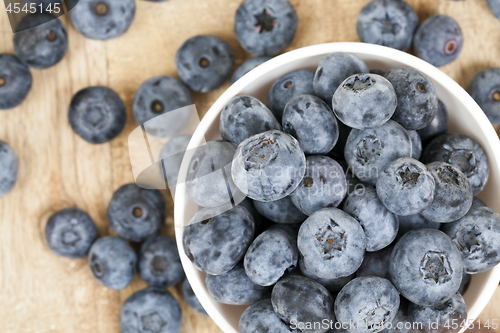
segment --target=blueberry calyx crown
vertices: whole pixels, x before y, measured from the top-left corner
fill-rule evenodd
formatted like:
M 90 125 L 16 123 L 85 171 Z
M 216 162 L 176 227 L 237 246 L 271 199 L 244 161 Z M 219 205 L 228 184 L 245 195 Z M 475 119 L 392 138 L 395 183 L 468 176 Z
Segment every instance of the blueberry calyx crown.
M 371 76 L 367 75 L 356 75 L 348 80 L 345 84 L 344 87 L 345 87 L 352 90 L 356 92 L 359 91 L 367 89 L 375 83 L 375 79 L 374 81 Z
M 382 150 L 383 146 L 382 142 L 374 136 L 370 135 L 363 139 L 356 155 L 359 162 L 364 165 L 364 164 L 380 155 L 380 151 Z
M 452 269 L 447 258 L 446 254 L 440 252 L 434 251 L 428 251 L 424 256 L 421 262 L 420 272 L 421 272 L 423 278 L 426 282 L 438 284 L 447 282 L 451 280 L 451 273 L 453 273 Z
M 407 166 L 399 169 L 397 173 L 399 179 L 398 180 L 403 183 L 403 185 L 409 184 L 412 185 L 416 185 L 419 177 L 421 173 L 415 172 L 414 172 Z
M 268 9 L 263 9 L 262 13 L 257 15 L 254 15 L 256 21 L 255 24 L 256 29 L 258 33 L 271 32 L 276 26 L 276 18 L 271 15 L 267 10 Z
M 452 149 L 449 145 L 445 145 L 444 148 L 447 152 L 446 159 L 448 163 L 458 167 L 465 175 L 469 177 L 477 173 L 477 160 L 474 154 L 471 150 L 465 149 Z
M 346 241 L 345 232 L 333 219 L 330 219 L 330 224 L 325 227 L 327 228 L 320 228 L 317 234 L 317 240 L 323 248 L 323 252 L 324 256 L 328 259 L 334 258 L 338 252 L 342 252 L 344 250 Z
M 481 235 L 481 232 L 477 230 L 476 226 L 469 228 L 462 228 L 458 234 L 456 240 L 455 240 L 460 247 L 461 251 L 467 250 L 469 253 L 473 253 L 477 251 L 481 246 L 477 239 L 477 237 Z
M 460 179 L 458 174 L 449 166 L 445 165 L 437 170 L 438 177 L 446 183 L 451 184 L 457 185 L 461 185 Z
M 162 331 L 162 328 L 166 326 L 167 324 L 157 312 L 156 311 L 147 315 L 143 315 L 139 318 L 141 318 L 142 327 L 141 331 L 148 332 L 158 333 Z

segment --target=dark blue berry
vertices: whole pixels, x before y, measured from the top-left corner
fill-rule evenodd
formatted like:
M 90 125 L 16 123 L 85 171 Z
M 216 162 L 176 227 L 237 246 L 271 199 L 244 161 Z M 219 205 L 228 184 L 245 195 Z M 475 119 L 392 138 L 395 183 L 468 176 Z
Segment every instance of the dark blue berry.
M 476 74 L 469 84 L 468 91 L 484 112 L 493 124 L 500 124 L 500 68 L 488 68 Z M 499 3 L 499 14 L 500 12 L 500 1 Z
M 88 38 L 99 40 L 107 40 L 117 38 L 126 32 L 132 23 L 135 15 L 136 7 L 134 0 L 79 0 L 77 5 L 70 11 L 71 20 L 75 29 Z
M 422 151 L 422 142 L 420 137 L 417 131 L 413 130 L 407 130 L 408 134 L 410 137 L 412 145 L 412 153 L 411 157 L 414 159 L 418 160 L 420 158 Z
M 68 47 L 68 39 L 66 30 L 62 23 L 56 18 L 49 14 L 29 14 L 23 18 L 17 26 L 13 41 L 16 55 L 24 61 L 28 65 L 34 68 L 40 69 L 44 69 L 55 65 L 63 58 L 67 51 Z
M 137 256 L 132 247 L 127 242 L 120 238 L 111 236 L 107 236 L 96 240 L 91 247 L 88 255 L 90 267 L 94 276 L 100 284 L 108 288 L 118 290 L 122 289 L 129 285 L 133 279 L 136 271 Z
M 472 188 L 466 176 L 460 170 L 449 164 L 442 162 L 434 162 L 427 165 L 433 176 L 436 184 L 434 201 L 420 214 L 427 219 L 434 222 L 450 222 L 455 221 L 465 215 L 469 210 L 472 205 L 472 201 L 473 197 Z
M 304 276 L 293 275 L 283 279 L 277 283 L 273 289 L 271 299 L 274 310 L 278 317 L 288 325 L 304 325 L 308 324 L 315 328 L 304 329 L 304 327 L 298 331 L 316 333 L 326 333 L 329 328 L 324 328 L 321 324 L 326 320 L 335 322 L 335 317 L 333 311 L 334 298 L 327 289 L 317 282 Z
M 45 230 L 45 235 L 49 248 L 55 253 L 59 255 L 71 258 L 76 258 L 81 257 L 87 254 L 92 244 L 97 238 L 98 234 L 96 226 L 93 220 L 85 211 L 75 208 L 66 208 L 55 213 L 49 218 Z
M 290 44 L 294 37 L 297 29 L 298 21 L 297 14 L 292 4 L 287 0 L 246 0 L 241 3 L 236 12 L 235 18 L 234 29 L 238 40 L 241 46 L 247 51 L 259 55 L 263 55 L 272 56 L 282 51 Z
M 415 54 L 420 58 L 428 62 L 437 67 L 443 66 L 457 59 L 462 49 L 464 41 L 461 29 L 457 22 L 451 16 L 441 15 L 433 15 L 426 19 L 418 28 L 413 39 L 413 43 Z
M 461 255 L 452 240 L 444 233 L 438 230 L 430 229 L 419 229 L 408 232 L 396 243 L 392 253 L 389 268 L 389 273 L 391 280 L 402 295 L 413 303 L 424 306 L 437 306 L 447 301 L 458 291 L 462 278 L 463 265 Z
M 422 163 L 412 158 L 407 157 L 395 160 L 387 164 L 383 169 L 378 178 L 376 186 L 376 191 L 382 203 L 392 212 L 398 215 L 406 216 L 420 213 L 428 207 L 433 201 L 435 193 L 435 180 L 429 169 Z
M 414 33 L 418 25 L 418 17 L 416 13 L 410 5 L 404 1 L 400 0 L 373 0 L 363 7 L 358 17 L 357 24 L 357 32 L 361 42 L 376 44 L 386 46 L 405 51 L 410 48 L 413 38 Z
M 443 231 L 449 235 L 462 255 L 464 267 L 464 271 L 470 274 L 482 273 L 500 263 L 500 215 L 489 208 L 481 206 L 473 206 L 465 216 L 454 222 L 444 225 Z
M 214 275 L 220 275 L 228 272 L 242 259 L 243 259 L 248 248 L 254 239 L 255 231 L 255 225 L 252 215 L 242 206 L 237 206 L 232 209 L 213 217 L 199 221 L 203 217 L 204 211 L 201 211 L 192 218 L 193 223 L 191 223 L 184 229 L 183 238 L 184 249 L 187 256 L 199 270 Z
M 381 201 L 377 196 L 377 190 L 367 187 L 363 193 L 352 193 L 348 196 L 344 205 L 344 211 L 354 217 L 361 225 L 366 237 L 366 250 L 371 252 L 380 250 L 391 244 L 397 234 L 399 225 L 397 216 L 385 207 Z
M 248 277 L 242 264 L 240 263 L 226 273 L 218 276 L 207 274 L 205 278 L 205 283 L 208 291 L 213 298 L 220 303 L 232 305 L 247 305 L 252 304 L 261 299 L 269 295 L 270 289 L 271 288 L 258 285 L 252 282 Z
M 487 155 L 482 146 L 474 139 L 462 134 L 443 134 L 436 138 L 427 145 L 422 155 L 421 160 L 425 163 L 429 163 L 439 161 L 451 164 L 465 174 L 471 185 L 474 196 L 481 192 L 487 183 L 489 176 L 489 163 Z
M 4 110 L 13 108 L 19 105 L 27 96 L 32 86 L 32 76 L 28 67 L 16 56 L 9 54 L 0 54 L 0 110 Z
M 229 79 L 234 63 L 234 55 L 232 49 L 225 41 L 217 37 L 209 35 L 200 35 L 188 39 L 178 50 L 175 58 L 175 62 L 178 74 L 181 79 L 191 90 L 199 92 L 208 92 L 216 89 L 223 85 L 225 81 Z
M 299 70 L 288 73 L 277 79 L 270 88 L 268 96 L 268 103 L 269 107 L 279 122 L 282 122 L 283 111 L 288 102 L 295 97 L 301 95 L 314 95 L 313 82 L 315 73 L 312 70 Z
M 313 85 L 316 95 L 329 104 L 331 103 L 334 93 L 344 80 L 353 75 L 357 74 L 368 73 L 369 71 L 365 63 L 361 59 L 354 55 L 346 53 L 337 52 L 325 56 L 320 62 L 315 74 Z
M 255 135 L 243 141 L 238 147 L 236 151 L 232 166 L 232 177 L 234 182 L 241 192 L 245 193 L 249 197 L 255 200 L 262 201 L 273 201 L 281 199 L 289 195 L 296 189 L 304 175 L 305 171 L 306 161 L 303 151 L 300 149 L 298 141 L 290 135 L 276 130 L 266 132 Z
M 392 322 L 396 315 L 400 304 L 400 297 L 398 292 L 389 280 L 376 276 L 362 276 L 354 279 L 347 284 L 339 293 L 335 301 L 334 311 L 338 321 L 348 325 L 350 322 L 359 323 L 354 331 L 359 333 L 368 332 L 374 333 L 379 332 L 383 329 L 385 324 Z
M 298 240 L 298 247 L 306 269 L 319 278 L 333 278 L 344 277 L 353 274 L 360 266 L 364 257 L 367 242 L 364 231 L 358 221 L 347 213 L 335 208 L 325 208 L 314 213 L 303 223 L 299 231 Z
M 410 157 L 412 152 L 411 141 L 407 131 L 399 124 L 392 120 L 390 120 L 383 125 L 379 127 L 371 129 L 353 129 L 350 133 L 347 140 L 344 153 L 345 159 L 355 176 L 363 182 L 371 184 L 375 184 L 380 173 L 387 163 L 402 157 Z
M 187 123 L 191 115 L 189 110 L 175 111 L 176 110 L 193 104 L 193 101 L 190 92 L 179 79 L 171 76 L 156 76 L 145 81 L 139 88 L 135 94 L 133 104 L 133 112 L 135 120 L 139 125 L 143 125 L 147 133 L 157 137 L 169 137 L 181 132 Z M 160 117 L 158 116 L 169 114 L 166 116 Z M 167 114 L 171 111 L 175 113 Z
M 121 133 L 126 124 L 127 116 L 125 105 L 117 93 L 107 87 L 99 86 L 82 89 L 76 93 L 72 98 L 68 114 L 69 122 L 73 131 L 86 141 L 93 144 L 100 144 L 110 141 Z
M 263 103 L 254 97 L 250 96 L 237 96 L 230 100 L 228 104 L 223 109 L 221 113 L 219 128 L 223 139 L 238 145 L 244 140 L 254 135 L 271 130 L 281 130 L 281 126 L 272 113 Z
M 249 59 L 239 66 L 234 72 L 231 78 L 231 83 L 233 84 L 246 74 L 255 68 L 259 66 L 267 61 L 271 59 L 271 57 L 265 56 L 258 56 Z
M 332 159 L 326 156 L 318 156 L 313 155 L 306 159 L 307 165 L 304 177 L 295 191 L 291 194 L 291 199 L 294 205 L 306 215 L 311 215 L 316 211 L 326 207 L 337 207 L 341 203 L 345 196 L 347 191 L 347 187 L 346 178 L 343 170 L 339 163 Z
M 184 273 L 180 259 L 175 239 L 164 236 L 159 236 L 148 240 L 142 244 L 138 256 L 138 271 L 139 275 L 148 285 L 161 288 L 169 287 L 177 284 L 184 279 Z
M 263 299 L 253 304 L 248 308 L 245 311 L 241 317 L 239 323 L 239 332 L 242 333 L 270 332 L 275 333 L 291 333 L 293 332 L 290 327 L 283 322 L 276 314 L 273 309 L 271 299 Z
M 247 251 L 244 260 L 244 265 L 247 276 L 255 283 L 262 286 L 270 286 L 275 284 L 283 276 L 291 271 L 297 266 L 298 257 L 297 240 L 285 231 L 277 229 L 271 229 L 264 232 L 257 237 L 250 246 Z
M 390 70 L 386 73 L 385 78 L 390 81 L 394 88 L 397 98 L 397 107 L 392 119 L 399 123 L 408 130 L 419 130 L 429 125 L 435 117 L 438 109 L 438 100 L 436 91 L 434 86 L 428 78 L 420 72 L 410 67 L 398 67 Z
M 337 120 L 330 107 L 324 101 L 317 97 L 312 95 L 299 95 L 289 101 L 284 110 L 282 119 L 283 131 L 295 137 L 298 141 L 301 148 L 305 154 L 316 155 L 325 154 L 331 151 L 335 145 L 338 139 L 339 133 Z
M 393 87 L 389 81 L 383 77 L 375 74 L 357 74 L 349 77 L 343 81 L 334 94 L 332 103 L 333 111 L 340 121 L 350 127 L 359 129 L 379 127 L 388 121 L 393 115 L 396 109 L 397 101 L 396 94 Z
M 4 196 L 10 192 L 14 187 L 16 183 L 18 178 L 18 174 L 19 162 L 18 157 L 16 153 L 6 142 L 0 141 L 0 198 Z
M 120 329 L 121 333 L 179 333 L 182 323 L 182 313 L 178 302 L 168 291 L 157 288 L 147 288 L 134 293 L 126 300 L 122 307 L 120 314 Z
M 121 186 L 113 195 L 107 210 L 107 215 L 109 224 L 118 235 L 133 242 L 141 242 L 159 234 L 166 217 L 166 202 L 160 191 L 141 188 L 134 183 Z

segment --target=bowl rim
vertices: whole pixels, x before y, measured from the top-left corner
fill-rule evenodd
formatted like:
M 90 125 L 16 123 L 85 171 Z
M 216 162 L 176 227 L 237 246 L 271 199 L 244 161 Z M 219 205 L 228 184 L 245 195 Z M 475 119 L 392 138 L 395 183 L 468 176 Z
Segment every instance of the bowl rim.
M 229 87 L 213 104 L 202 119 L 192 136 L 187 149 L 193 149 L 197 147 L 203 142 L 205 133 L 219 116 L 221 111 L 230 99 L 240 94 L 242 90 L 256 80 L 266 75 L 269 71 L 306 58 L 325 55 L 336 52 L 363 54 L 397 61 L 418 70 L 427 76 L 441 83 L 456 99 L 460 101 L 478 123 L 492 149 L 492 155 L 487 156 L 490 160 L 495 160 L 500 166 L 500 143 L 497 133 L 483 111 L 471 96 L 455 81 L 442 71 L 425 61 L 405 52 L 379 45 L 356 42 L 334 42 L 308 46 L 293 50 L 275 57 L 262 64 L 249 72 Z M 224 333 L 238 333 L 220 312 L 212 306 L 212 302 L 209 298 L 200 278 L 195 278 L 197 271 L 185 254 L 182 239 L 184 220 L 185 193 L 186 191 L 184 182 L 177 185 L 174 206 L 175 233 L 182 264 L 186 273 L 186 277 L 205 310 Z M 500 264 L 491 269 L 491 275 L 484 286 L 477 300 L 468 311 L 468 321 L 475 321 L 494 294 L 488 290 L 494 290 L 500 281 Z M 186 171 L 189 161 L 182 160 L 181 172 Z M 459 333 L 463 333 L 467 327 L 463 327 Z M 179 174 L 179 180 L 186 176 Z M 176 210 L 175 207 L 183 207 Z

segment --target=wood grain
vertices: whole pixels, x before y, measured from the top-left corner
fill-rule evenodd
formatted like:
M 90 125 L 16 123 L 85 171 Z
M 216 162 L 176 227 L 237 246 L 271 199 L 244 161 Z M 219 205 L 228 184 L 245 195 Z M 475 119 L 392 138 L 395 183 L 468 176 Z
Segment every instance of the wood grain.
M 68 31 L 70 46 L 68 54 L 57 66 L 43 71 L 32 70 L 34 82 L 32 90 L 25 102 L 16 109 L 0 113 L 0 139 L 9 143 L 20 156 L 19 180 L 14 190 L 0 201 L 0 333 L 86 332 L 99 333 L 119 332 L 117 317 L 122 303 L 132 293 L 147 286 L 138 278 L 125 290 L 117 292 L 106 289 L 94 281 L 85 259 L 73 260 L 64 259 L 51 254 L 45 242 L 43 233 L 47 217 L 56 210 L 73 205 L 88 211 L 98 225 L 100 235 L 112 234 L 106 220 L 106 207 L 114 191 L 123 184 L 133 181 L 126 138 L 136 126 L 131 114 L 131 105 L 134 93 L 141 83 L 152 76 L 164 74 L 175 75 L 174 57 L 178 48 L 187 38 L 199 34 L 212 34 L 221 37 L 234 48 L 237 66 L 250 56 L 238 44 L 232 28 L 235 10 L 241 0 L 172 0 L 162 3 L 137 1 L 137 16 L 130 30 L 119 39 L 103 42 L 86 39 L 76 32 L 65 15 L 61 19 Z M 491 66 L 500 67 L 500 22 L 489 11 L 484 0 L 451 1 L 447 0 L 409 0 L 422 20 L 435 13 L 450 14 L 460 23 L 465 37 L 465 45 L 459 60 L 441 69 L 465 87 L 476 72 Z M 121 135 L 110 143 L 96 146 L 88 144 L 72 133 L 67 120 L 67 108 L 74 92 L 91 85 L 106 85 L 117 91 L 127 105 L 129 116 L 126 128 Z M 300 19 L 297 35 L 288 50 L 324 42 L 358 41 L 355 29 L 356 15 L 368 0 L 292 0 Z M 184 321 L 182 333 L 215 333 L 220 331 L 210 319 L 194 313 L 181 299 Z M 13 52 L 12 37 L 5 13 L 1 7 L 0 22 L 0 52 Z M 207 94 L 192 94 L 201 117 L 230 83 L 226 83 L 222 88 Z M 499 319 L 500 295 L 498 291 L 481 317 Z M 166 192 L 169 212 L 164 233 L 173 236 L 173 204 Z M 170 289 L 181 300 L 180 287 Z

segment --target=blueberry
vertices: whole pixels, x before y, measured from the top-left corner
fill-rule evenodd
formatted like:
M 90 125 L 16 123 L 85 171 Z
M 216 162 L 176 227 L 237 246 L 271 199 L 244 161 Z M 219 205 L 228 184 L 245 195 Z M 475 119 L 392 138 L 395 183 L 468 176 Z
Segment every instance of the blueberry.
M 152 332 L 159 333 L 177 333 L 181 330 L 182 318 L 181 309 L 177 300 L 166 290 L 155 288 L 147 288 L 134 293 L 126 300 L 122 307 L 120 314 L 120 329 L 121 333 L 148 333 Z
M 398 292 L 389 280 L 376 276 L 365 276 L 358 277 L 349 282 L 339 293 L 335 301 L 334 311 L 338 321 L 344 324 L 348 324 L 351 322 L 358 323 L 357 327 L 350 332 L 369 332 L 373 333 L 380 332 L 386 324 L 392 322 L 396 315 L 400 304 L 400 297 Z
M 316 276 L 306 269 L 303 260 L 299 257 L 299 265 L 302 275 L 307 277 L 323 285 L 326 289 L 332 293 L 335 293 L 339 291 L 350 281 L 355 277 L 355 273 L 344 277 L 332 278 L 320 278 Z
M 204 93 L 215 90 L 223 85 L 225 81 L 229 79 L 234 63 L 234 55 L 230 46 L 224 41 L 216 36 L 206 35 L 200 35 L 188 39 L 180 48 L 176 53 L 175 62 L 178 74 L 181 79 L 191 90 Z
M 500 1 L 498 0 L 486 0 L 490 10 L 494 16 L 495 14 L 495 16 L 500 19 Z
M 470 284 L 472 275 L 465 272 L 463 272 L 462 281 L 458 292 L 462 295 L 464 295 L 468 288 Z
M 428 220 L 420 214 L 414 214 L 416 215 L 403 216 L 399 216 L 399 229 L 398 234 L 396 239 L 398 239 L 411 230 L 421 229 L 424 228 L 435 229 L 439 230 L 441 226 L 441 223 L 430 221 Z
M 212 275 L 220 275 L 226 273 L 232 269 L 239 261 L 243 259 L 248 248 L 254 239 L 255 229 L 254 221 L 252 216 L 243 206 L 237 206 L 232 209 L 211 218 L 203 220 L 200 222 L 191 223 L 184 228 L 183 239 L 184 249 L 187 256 L 199 270 Z M 203 212 L 202 210 L 193 217 L 192 221 L 197 221 L 197 219 Z
M 345 159 L 355 176 L 363 182 L 371 184 L 375 184 L 378 176 L 386 164 L 398 158 L 411 156 L 412 150 L 410 137 L 404 128 L 394 120 L 390 120 L 383 125 L 377 128 L 360 130 L 355 128 L 351 131 L 347 140 L 344 153 Z
M 393 115 L 396 109 L 397 101 L 396 94 L 393 87 L 389 81 L 383 77 L 375 74 L 357 74 L 349 77 L 342 82 L 334 94 L 332 104 L 334 113 L 342 122 L 350 127 L 359 129 L 379 127 L 388 121 Z
M 306 161 L 307 165 L 304 177 L 295 191 L 291 194 L 291 199 L 294 205 L 307 215 L 311 215 L 316 211 L 326 207 L 337 207 L 341 203 L 345 196 L 347 191 L 347 187 L 346 178 L 343 170 L 339 163 L 332 159 L 326 156 L 313 156 L 307 157 Z
M 223 139 L 234 143 L 238 145 L 244 140 L 254 135 L 271 130 L 281 130 L 281 126 L 272 113 L 263 103 L 254 97 L 245 95 L 235 97 L 225 106 L 221 112 L 220 123 L 219 128 Z
M 125 105 L 117 93 L 106 87 L 98 86 L 83 89 L 76 93 L 72 98 L 68 114 L 69 122 L 73 131 L 86 141 L 93 144 L 100 144 L 110 141 L 121 133 L 126 124 L 127 116 Z
M 400 158 L 389 163 L 384 167 L 378 178 L 376 186 L 376 190 L 379 197 L 384 206 L 392 212 L 398 215 L 406 216 L 420 213 L 428 207 L 433 202 L 436 184 L 433 176 L 428 168 L 422 163 L 415 159 L 406 157 L 407 158 Z
M 227 142 L 217 140 L 215 141 L 210 141 L 195 150 L 194 153 L 190 151 L 191 158 L 188 167 L 186 178 L 186 191 L 190 199 L 195 203 L 203 207 L 217 207 L 231 202 L 231 199 L 236 192 L 236 188 L 232 180 L 230 172 L 232 163 L 236 148 L 234 144 Z
M 484 112 L 493 124 L 500 124 L 500 68 L 488 68 L 476 74 L 471 81 L 468 88 L 468 91 Z M 499 8 L 499 14 L 500 12 L 500 5 Z
M 241 46 L 247 51 L 259 55 L 263 55 L 272 56 L 282 51 L 290 44 L 294 37 L 297 29 L 298 21 L 297 14 L 292 4 L 287 0 L 246 0 L 241 3 L 236 12 L 234 24 L 234 29 L 238 40 Z
M 28 65 L 34 68 L 43 69 L 53 66 L 59 62 L 63 58 L 67 51 L 68 47 L 68 39 L 66 30 L 62 23 L 56 18 L 49 14 L 29 14 L 23 18 L 17 26 L 13 41 L 16 55 L 24 61 Z
M 251 58 L 246 61 L 237 68 L 234 72 L 231 78 L 231 83 L 233 84 L 246 74 L 255 68 L 259 66 L 267 61 L 271 59 L 271 57 L 265 56 L 257 56 L 252 58 Z
M 159 158 L 162 162 L 163 169 L 165 173 L 165 176 L 170 187 L 175 187 L 177 184 L 178 175 L 181 165 L 184 156 L 191 138 L 191 135 L 185 134 L 183 135 L 178 135 L 171 138 L 162 148 Z
M 434 222 L 452 222 L 464 216 L 469 210 L 472 205 L 473 194 L 471 185 L 464 174 L 460 170 L 449 164 L 442 162 L 434 162 L 427 165 L 435 180 L 436 186 L 434 200 L 428 208 L 421 212 L 421 215 L 427 219 Z
M 424 75 L 420 72 L 410 67 L 399 67 L 389 70 L 384 77 L 393 85 L 398 101 L 396 110 L 392 118 L 408 130 L 419 130 L 429 125 L 436 116 L 438 108 L 438 100 L 435 88 L 431 81 Z
M 293 238 L 290 234 L 285 231 L 277 229 L 266 230 L 255 239 L 247 250 L 244 260 L 244 266 L 246 273 L 250 280 L 256 284 L 263 286 L 272 286 L 284 275 L 288 273 L 297 266 L 298 256 L 298 252 L 296 238 Z
M 109 236 L 97 239 L 91 247 L 88 255 L 90 267 L 94 276 L 100 284 L 110 289 L 119 290 L 128 286 L 133 279 L 136 271 L 137 256 L 133 249 L 127 242 L 120 238 L 112 236 Z
M 398 0 L 373 0 L 363 7 L 358 17 L 357 24 L 357 32 L 361 42 L 376 44 L 386 46 L 404 51 L 406 51 L 410 48 L 413 38 L 414 33 L 418 25 L 418 17 L 416 13 L 410 5 L 404 1 Z
M 312 95 L 300 95 L 290 100 L 284 109 L 282 121 L 283 131 L 295 137 L 298 141 L 301 148 L 305 154 L 325 154 L 331 151 L 334 147 L 338 139 L 339 133 L 337 120 L 331 109 L 324 101 L 317 97 Z
M 303 69 L 291 72 L 284 75 L 277 79 L 270 88 L 268 96 L 268 104 L 276 119 L 281 122 L 285 107 L 290 100 L 300 95 L 315 95 L 313 83 L 315 72 L 310 70 Z
M 391 246 L 386 247 L 381 250 L 374 252 L 367 252 L 363 261 L 360 267 L 356 273 L 356 277 L 365 276 L 378 276 L 390 280 L 389 271 L 389 267 L 390 259 L 393 248 L 392 244 Z
M 182 285 L 182 294 L 184 299 L 189 306 L 199 313 L 206 316 L 208 315 L 196 296 L 191 287 L 188 280 L 186 279 L 185 279 Z
M 377 190 L 370 188 L 366 188 L 362 194 L 352 193 L 348 196 L 344 206 L 344 211 L 354 217 L 360 223 L 366 237 L 366 250 L 371 252 L 380 250 L 392 243 L 396 236 L 398 231 L 399 224 L 397 216 L 386 208 L 377 196 Z
M 303 223 L 299 231 L 298 240 L 298 248 L 304 261 L 305 268 L 314 275 L 320 278 L 333 278 L 344 277 L 353 274 L 360 266 L 364 257 L 367 241 L 363 229 L 356 219 L 341 210 L 334 208 L 325 208 L 314 213 Z
M 485 151 L 477 141 L 463 134 L 444 134 L 439 136 L 429 143 L 426 147 L 421 158 L 424 163 L 429 163 L 437 161 L 445 162 L 450 164 L 462 171 L 467 177 L 471 185 L 474 196 L 482 191 L 488 180 L 489 176 L 489 162 Z
M 476 197 L 474 197 L 473 200 L 472 205 L 475 206 L 486 206 L 486 204 L 480 199 Z
M 299 332 L 318 333 L 325 333 L 329 330 L 323 326 L 324 321 L 331 321 L 335 322 L 335 317 L 333 313 L 333 309 L 334 299 L 328 290 L 320 284 L 309 278 L 302 276 L 293 275 L 283 279 L 277 283 L 273 289 L 271 298 L 274 311 L 282 321 L 291 326 L 300 325 L 304 326 L 307 323 L 312 327 L 303 329 L 299 328 Z
M 444 15 L 434 15 L 429 17 L 420 25 L 415 34 L 413 41 L 415 55 L 437 67 L 446 65 L 457 59 L 462 49 L 464 41 L 461 29 L 459 25 L 452 17 Z
M 290 196 L 288 196 L 281 199 L 274 201 L 265 202 L 259 201 L 254 201 L 254 205 L 256 210 L 263 216 L 276 223 L 294 224 L 303 222 L 307 217 L 307 215 L 303 214 L 293 203 Z
M 354 55 L 346 53 L 336 52 L 338 53 L 332 53 L 324 57 L 320 62 L 316 71 L 314 79 L 313 86 L 317 96 L 321 98 L 330 105 L 334 94 L 337 89 L 342 83 L 346 79 L 352 75 L 364 73 L 368 73 L 369 71 L 365 63 L 361 59 Z
M 340 121 L 338 121 L 339 136 L 336 144 L 334 148 L 327 155 L 338 161 L 343 160 L 344 160 L 344 150 L 347 140 L 348 137 L 352 129 L 344 124 Z
M 99 40 L 108 40 L 116 38 L 120 36 L 126 32 L 132 23 L 134 19 L 136 8 L 134 0 L 79 0 L 78 4 L 70 11 L 70 17 L 75 29 L 88 38 Z
M 412 145 L 412 153 L 411 157 L 414 159 L 418 160 L 420 158 L 422 151 L 422 142 L 420 137 L 417 131 L 413 130 L 408 130 L 410 131 L 407 131 L 410 137 Z
M 417 329 L 416 329 L 421 323 L 414 323 L 410 321 L 407 311 L 409 302 L 403 297 L 400 297 L 400 306 L 397 312 L 395 317 L 391 323 L 385 323 L 385 329 L 380 332 L 385 333 L 416 333 Z
M 402 295 L 413 303 L 424 306 L 437 306 L 447 301 L 458 291 L 462 278 L 463 265 L 460 253 L 451 239 L 444 233 L 438 230 L 430 229 L 409 230 L 395 245 L 390 259 L 389 272 L 391 280 Z
M 161 288 L 174 286 L 184 279 L 184 273 L 180 259 L 175 239 L 164 236 L 159 236 L 148 240 L 141 245 L 138 257 L 138 271 L 139 275 L 148 285 Z
M 447 132 L 448 131 L 449 121 L 447 109 L 445 105 L 438 99 L 438 109 L 436 115 L 429 125 L 417 131 L 421 139 L 423 144 L 425 145 L 433 139 L 438 136 Z
M 205 283 L 209 293 L 217 302 L 232 305 L 249 305 L 269 295 L 270 288 L 254 284 L 248 277 L 242 264 L 240 263 L 229 271 L 221 275 L 213 275 L 207 274 L 205 278 Z
M 107 210 L 107 216 L 109 224 L 119 236 L 134 242 L 142 242 L 147 239 L 158 235 L 165 220 L 167 212 L 165 199 L 158 190 L 144 189 L 133 183 L 122 186 L 114 193 Z
M 463 260 L 464 271 L 470 274 L 482 273 L 500 263 L 500 215 L 489 208 L 481 206 L 473 206 L 465 216 L 454 222 L 445 225 L 443 231 L 451 237 L 457 248 L 461 252 Z
M 0 198 L 4 196 L 10 192 L 14 187 L 17 181 L 18 177 L 18 172 L 19 164 L 18 157 L 16 153 L 6 142 L 0 141 Z
M 190 112 L 175 112 L 175 117 L 169 116 L 156 118 L 161 115 L 194 104 L 190 92 L 179 79 L 171 76 L 156 76 L 145 81 L 139 88 L 135 94 L 133 102 L 133 112 L 135 120 L 139 125 L 143 125 L 147 133 L 157 137 L 167 137 L 172 136 L 182 131 L 191 116 Z M 155 118 L 155 121 L 149 121 Z
M 275 333 L 291 333 L 293 332 L 290 327 L 285 324 L 276 314 L 273 309 L 272 303 L 270 299 L 263 299 L 253 304 L 248 308 L 245 311 L 242 315 L 239 322 L 239 332 L 242 333 L 270 332 Z
M 3 53 L 5 54 L 0 54 L 0 110 L 4 110 L 13 108 L 19 105 L 26 97 L 31 89 L 32 81 L 32 76 L 27 66 L 17 57 L 13 55 Z
M 232 178 L 237 187 L 250 198 L 260 201 L 275 201 L 283 198 L 291 194 L 299 185 L 305 173 L 306 161 L 303 151 L 300 149 L 298 141 L 290 135 L 276 130 L 271 130 L 245 139 L 238 147 L 232 165 Z
M 98 234 L 96 226 L 93 220 L 85 211 L 75 208 L 66 208 L 55 213 L 49 218 L 45 229 L 45 235 L 49 248 L 56 254 L 70 258 L 76 258 L 84 256 L 88 253 L 92 244 L 97 238 Z
M 414 322 L 422 323 L 422 327 L 421 332 L 426 333 L 452 333 L 458 331 L 449 323 L 456 323 L 461 326 L 467 318 L 467 308 L 463 298 L 458 292 L 455 295 L 443 304 L 431 307 L 419 306 L 421 305 L 410 304 L 408 310 L 410 319 Z M 430 327 L 430 323 L 437 324 L 437 327 Z
M 260 214 L 260 213 L 256 208 L 255 202 L 251 199 L 247 197 L 245 199 L 241 201 L 238 205 L 242 206 L 247 209 L 249 213 L 253 216 L 255 225 L 256 235 L 258 231 L 261 231 L 267 222 L 266 217 Z

